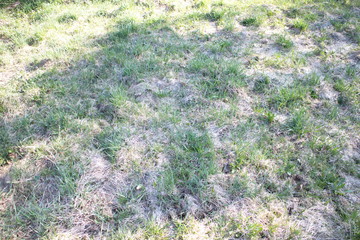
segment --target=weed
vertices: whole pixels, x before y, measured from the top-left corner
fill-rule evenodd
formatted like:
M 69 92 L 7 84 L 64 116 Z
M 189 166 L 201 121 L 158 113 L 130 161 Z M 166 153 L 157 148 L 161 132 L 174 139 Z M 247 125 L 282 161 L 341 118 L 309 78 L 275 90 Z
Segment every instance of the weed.
M 253 17 L 248 17 L 250 18 L 246 18 L 241 21 L 241 24 L 244 26 L 253 26 L 257 27 L 261 25 L 261 22 L 259 18 Z
M 340 94 L 339 95 L 337 101 L 340 105 L 345 106 L 349 104 L 350 100 L 348 96 L 346 94 L 342 93 Z
M 305 20 L 300 19 L 296 20 L 293 24 L 293 28 L 297 29 L 301 32 L 303 32 L 307 30 L 309 26 L 308 24 Z
M 347 87 L 344 81 L 340 79 L 339 79 L 334 83 L 333 87 L 335 90 L 341 93 L 341 92 L 345 92 L 347 89 Z
M 303 15 L 303 11 L 301 9 L 297 8 L 292 8 L 290 9 L 286 12 L 286 16 L 290 18 L 297 18 Z
M 355 77 L 356 75 L 357 69 L 353 66 L 347 66 L 345 72 L 346 70 L 346 75 L 351 78 Z
M 310 132 L 310 128 L 309 117 L 308 113 L 305 109 L 301 109 L 296 111 L 295 112 L 287 123 L 286 126 L 287 128 L 291 134 L 295 134 L 301 137 L 302 136 L 307 133 Z
M 216 166 L 214 162 L 214 158 L 213 145 L 209 136 L 205 133 L 197 133 L 191 130 L 179 131 L 176 135 L 175 142 L 171 147 L 172 159 L 168 169 L 163 173 L 162 180 L 164 185 L 168 190 L 172 190 L 172 188 L 169 189 L 166 184 L 174 185 L 178 188 L 185 189 L 182 191 L 189 191 L 194 194 L 198 194 L 203 187 L 208 176 L 216 172 Z
M 232 168 L 238 170 L 247 165 L 253 165 L 257 166 L 258 162 L 266 158 L 266 157 L 262 151 L 258 146 L 251 146 L 244 144 L 246 145 L 241 145 L 236 148 L 235 153 L 236 157 L 235 160 L 232 164 Z
M 125 20 L 120 22 L 120 23 L 117 27 L 117 31 L 113 32 L 109 38 L 111 41 L 115 41 L 116 42 L 128 37 L 131 33 L 138 31 L 138 27 L 135 23 L 135 21 L 130 19 L 131 20 Z
M 96 136 L 95 140 L 95 144 L 105 155 L 111 163 L 116 163 L 116 154 L 124 144 L 125 138 L 127 134 L 127 132 L 123 129 L 114 129 L 109 127 L 109 128 L 104 129 L 100 134 Z
M 267 91 L 268 89 L 269 91 L 269 86 L 271 82 L 269 77 L 267 76 L 265 76 L 260 78 L 255 81 L 253 90 L 256 92 L 263 93 Z
M 222 40 L 215 43 L 216 44 L 211 45 L 211 49 L 213 53 L 218 53 L 218 52 L 220 53 L 231 50 L 231 46 L 234 44 L 230 41 L 224 40 Z
M 346 25 L 345 24 L 343 21 L 331 20 L 330 23 L 332 24 L 336 31 L 340 32 L 344 30 Z
M 269 103 L 279 109 L 286 107 L 291 107 L 299 105 L 305 100 L 306 96 L 306 91 L 303 87 L 299 86 L 295 86 L 297 87 L 287 88 L 283 88 L 277 91 L 274 96 L 270 98 Z
M 5 123 L 0 122 L 0 166 L 3 165 L 8 162 L 9 158 L 9 155 L 11 152 L 12 143 L 8 130 L 4 124 Z
M 33 46 L 38 44 L 42 41 L 43 37 L 40 34 L 36 33 L 35 35 L 27 39 L 26 41 L 28 45 Z
M 224 17 L 225 11 L 221 9 L 215 8 L 213 8 L 210 12 L 206 13 L 205 16 L 209 21 L 218 21 Z
M 265 117 L 266 121 L 270 124 L 274 122 L 275 118 L 275 114 L 269 111 L 265 113 Z
M 220 61 L 213 59 L 209 59 L 202 55 L 190 62 L 189 66 L 189 70 L 193 72 L 201 73 L 204 78 L 199 84 L 203 91 L 206 96 L 212 98 L 222 98 L 230 96 L 234 96 L 235 92 L 235 88 L 239 87 L 244 86 L 244 78 L 240 64 L 236 62 L 224 61 Z
M 73 14 L 68 13 L 61 16 L 57 18 L 59 19 L 57 19 L 59 23 L 70 23 L 77 20 L 77 16 Z
M 124 106 L 127 102 L 129 99 L 127 92 L 124 86 L 120 85 L 120 86 L 112 90 L 111 95 L 110 101 L 115 107 L 120 108 L 124 107 Z
M 293 47 L 294 45 L 292 41 L 290 41 L 292 40 L 283 35 L 279 35 L 276 39 L 276 43 L 280 46 L 285 49 L 289 49 Z

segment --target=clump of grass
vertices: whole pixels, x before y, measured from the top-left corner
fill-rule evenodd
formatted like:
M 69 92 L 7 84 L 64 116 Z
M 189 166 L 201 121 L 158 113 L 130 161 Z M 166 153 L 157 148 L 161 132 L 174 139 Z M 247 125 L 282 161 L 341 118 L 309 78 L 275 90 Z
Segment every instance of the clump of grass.
M 0 122 L 0 166 L 8 162 L 9 160 L 9 155 L 11 152 L 12 140 L 11 142 L 10 136 L 8 131 L 5 127 L 4 123 Z
M 218 21 L 223 18 L 226 12 L 223 9 L 219 8 L 213 8 L 210 12 L 206 13 L 205 16 L 209 21 Z
M 341 79 L 337 79 L 339 80 L 336 80 L 333 86 L 334 90 L 335 90 L 341 93 L 341 92 L 345 92 L 347 90 L 347 86 L 343 80 Z
M 347 66 L 345 70 L 346 76 L 348 76 L 350 78 L 354 78 L 356 76 L 357 70 L 354 66 Z
M 360 28 L 359 24 L 355 26 L 355 30 L 348 31 L 347 34 L 355 43 L 360 44 Z
M 61 16 L 57 19 L 59 23 L 69 23 L 77 20 L 77 16 L 73 14 L 67 13 Z
M 267 76 L 265 76 L 260 78 L 255 81 L 253 90 L 256 92 L 262 93 L 266 92 L 266 89 L 267 91 L 269 87 L 271 82 L 270 78 Z
M 337 32 L 340 32 L 345 30 L 346 28 L 346 23 L 342 20 L 330 20 L 330 22 Z
M 286 13 L 286 16 L 290 18 L 295 18 L 299 17 L 303 15 L 303 11 L 301 9 L 297 8 L 293 8 L 289 9 Z
M 305 32 L 308 28 L 309 26 L 307 22 L 302 19 L 298 19 L 293 23 L 292 27 L 293 25 L 293 28 L 297 29 L 301 32 Z
M 308 75 L 305 81 L 305 83 L 306 85 L 314 87 L 315 86 L 319 86 L 321 82 L 320 80 L 320 76 L 319 75 L 315 73 L 312 73 Z
M 178 188 L 183 189 L 183 191 L 189 191 L 194 194 L 198 194 L 205 184 L 208 177 L 217 171 L 215 162 L 213 144 L 208 134 L 204 132 L 199 133 L 188 129 L 183 131 L 178 132 L 174 140 L 174 144 L 170 147 L 171 151 L 172 159 L 169 165 L 161 177 L 161 187 L 167 191 L 171 196 L 174 192 L 173 189 Z
M 293 47 L 294 45 L 294 44 L 291 39 L 290 39 L 287 37 L 283 35 L 279 35 L 276 39 L 276 43 L 280 46 L 285 49 L 289 49 Z
M 306 89 L 304 87 L 300 86 L 294 86 L 296 87 L 288 88 L 283 88 L 276 92 L 274 96 L 270 98 L 269 103 L 279 109 L 288 107 L 292 107 L 300 104 L 305 100 L 307 93 Z
M 120 85 L 120 86 L 116 88 L 111 91 L 111 96 L 110 101 L 115 107 L 120 108 L 124 106 L 129 99 L 127 91 L 126 91 L 124 86 Z
M 259 18 L 257 17 L 250 17 L 243 19 L 241 22 L 242 25 L 245 26 L 253 26 L 257 27 L 261 25 L 261 22 Z
M 350 99 L 349 98 L 345 93 L 340 93 L 342 94 L 339 94 L 337 101 L 339 105 L 345 106 L 349 104 L 350 103 Z
M 95 15 L 98 17 L 104 17 L 111 18 L 116 16 L 116 14 L 109 12 L 108 12 L 105 10 L 100 10 L 98 11 L 97 11 Z
M 268 123 L 270 124 L 274 122 L 275 120 L 275 114 L 273 112 L 269 111 L 268 110 L 265 114 L 265 118 Z
M 212 45 L 211 46 L 211 51 L 214 53 L 221 52 L 219 53 L 224 52 L 226 52 L 224 51 L 230 50 L 230 49 L 233 44 L 231 41 L 225 40 L 221 40 L 216 42 Z
M 201 74 L 203 78 L 199 81 L 199 85 L 207 97 L 214 98 L 219 98 L 230 97 L 234 96 L 235 92 L 235 88 L 239 87 L 244 85 L 244 77 L 242 69 L 239 63 L 234 61 L 232 62 L 226 60 L 209 58 L 203 55 L 200 55 L 191 61 L 189 65 L 189 70 L 196 73 Z
M 3 101 L 0 100 L 0 114 L 4 113 L 5 111 L 6 113 L 6 107 Z
M 27 44 L 30 46 L 38 45 L 43 39 L 43 37 L 38 33 L 35 34 L 35 35 L 31 37 L 26 40 Z
M 115 163 L 116 161 L 116 154 L 119 149 L 123 146 L 125 138 L 127 134 L 127 132 L 123 129 L 115 129 L 110 127 L 105 129 L 100 133 L 100 134 L 96 136 L 95 141 L 95 145 L 104 153 L 107 158 L 111 163 Z
M 263 149 L 258 145 L 252 145 L 245 143 L 247 144 L 241 144 L 240 146 L 236 146 L 235 153 L 235 159 L 233 163 L 231 163 L 232 168 L 236 170 L 240 170 L 243 166 L 250 165 L 254 165 L 252 166 L 258 167 L 258 163 L 262 160 L 266 158 L 266 156 L 263 151 Z
M 123 21 L 117 26 L 117 30 L 113 33 L 110 36 L 110 40 L 114 41 L 118 41 L 128 37 L 131 33 L 135 32 L 139 29 L 137 25 L 134 20 L 129 19 Z
M 299 136 L 302 136 L 310 131 L 310 123 L 308 122 L 309 118 L 308 112 L 304 109 L 302 109 L 295 111 L 295 112 L 286 125 L 288 129 L 291 134 L 295 134 Z

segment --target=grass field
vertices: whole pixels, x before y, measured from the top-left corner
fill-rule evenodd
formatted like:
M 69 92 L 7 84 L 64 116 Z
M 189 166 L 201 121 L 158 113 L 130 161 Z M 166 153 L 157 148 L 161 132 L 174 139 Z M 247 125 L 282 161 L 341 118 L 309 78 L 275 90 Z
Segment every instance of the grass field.
M 0 239 L 284 239 L 360 239 L 360 0 L 166 0 L 52 0 L 16 1 L 5 0 L 0 3 Z

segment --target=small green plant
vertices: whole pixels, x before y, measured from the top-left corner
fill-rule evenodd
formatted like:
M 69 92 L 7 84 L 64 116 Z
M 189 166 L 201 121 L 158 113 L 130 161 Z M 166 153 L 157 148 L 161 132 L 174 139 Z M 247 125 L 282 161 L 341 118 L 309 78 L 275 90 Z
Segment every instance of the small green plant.
M 269 103 L 278 109 L 282 108 L 296 106 L 294 105 L 299 105 L 305 100 L 306 96 L 306 90 L 304 87 L 300 86 L 295 86 L 291 88 L 283 88 L 277 91 L 271 99 L 270 97 Z
M 98 10 L 100 11 L 96 12 L 96 16 L 99 17 L 105 17 L 110 18 L 115 16 L 115 14 L 107 12 L 108 11 L 102 10 Z
M 311 90 L 310 88 L 310 97 L 314 99 L 318 99 L 319 98 L 319 94 L 317 93 L 316 89 L 312 88 Z
M 312 73 L 308 75 L 305 81 L 305 84 L 309 86 L 316 86 L 320 85 L 320 77 L 319 75 L 315 73 Z
M 337 100 L 339 105 L 345 106 L 349 104 L 350 100 L 348 96 L 344 93 L 340 93 Z
M 218 43 L 221 51 L 225 51 L 223 50 L 228 49 L 232 46 L 232 42 L 231 41 L 223 40 Z
M 59 17 L 58 20 L 59 23 L 69 23 L 74 21 L 78 19 L 77 18 L 76 15 L 68 13 L 66 14 L 65 14 Z
M 38 33 L 35 34 L 35 35 L 31 37 L 26 40 L 27 44 L 30 46 L 38 45 L 43 39 L 43 37 Z
M 347 66 L 346 69 L 346 75 L 351 78 L 355 77 L 356 76 L 356 72 L 357 72 L 355 67 L 353 66 Z
M 4 102 L 0 100 L 0 114 L 4 113 L 5 111 L 6 113 L 6 108 Z
M 243 71 L 239 62 L 233 61 L 231 62 L 226 60 L 213 58 L 209 58 L 203 55 L 199 55 L 189 63 L 189 71 L 202 75 L 202 78 L 198 85 L 200 86 L 206 97 L 213 98 L 218 98 L 233 97 L 235 94 L 235 88 L 239 87 L 244 85 L 244 78 Z
M 293 28 L 297 29 L 301 32 L 305 32 L 307 30 L 309 26 L 307 22 L 306 23 L 303 19 L 300 19 L 296 20 L 293 24 Z
M 218 41 L 211 45 L 211 47 L 210 47 L 212 52 L 215 53 L 219 53 L 223 52 L 228 51 L 231 49 L 232 43 L 231 41 L 225 40 L 222 40 Z
M 272 112 L 269 111 L 265 113 L 265 117 L 267 122 L 270 124 L 274 122 L 275 118 L 275 114 Z
M 345 82 L 341 79 L 337 79 L 339 80 L 336 80 L 333 86 L 334 90 L 335 90 L 341 93 L 341 92 L 345 92 L 347 90 L 347 86 Z
M 123 106 L 129 99 L 127 92 L 124 87 L 124 86 L 121 85 L 113 90 L 112 89 L 110 101 L 115 107 L 119 107 L 119 108 Z
M 276 12 L 273 11 L 269 9 L 267 9 L 266 12 L 267 17 L 271 17 L 276 15 Z
M 337 32 L 341 32 L 342 31 L 346 28 L 346 26 L 345 22 L 337 20 L 331 20 L 330 22 L 333 26 Z
M 257 27 L 261 25 L 261 22 L 259 18 L 255 17 L 250 17 L 243 19 L 241 22 L 242 25 L 245 26 L 255 26 Z
M 303 136 L 305 134 L 309 132 L 309 124 L 308 119 L 309 121 L 309 116 L 306 110 L 305 109 L 301 109 L 296 111 L 287 123 L 287 127 L 289 131 L 291 134 L 295 134 L 299 136 Z
M 225 13 L 226 12 L 220 9 L 214 8 L 216 9 L 213 9 L 209 12 L 205 14 L 205 17 L 210 21 L 219 21 L 224 15 Z
M 117 30 L 113 33 L 110 36 L 110 40 L 117 41 L 121 40 L 128 37 L 131 33 L 135 32 L 139 29 L 137 24 L 132 20 L 130 19 L 122 21 L 117 27 Z
M 293 47 L 294 45 L 294 44 L 291 39 L 290 39 L 283 35 L 279 35 L 276 39 L 276 43 L 280 46 L 285 49 L 289 49 Z
M 9 134 L 8 131 L 3 124 L 3 123 L 0 122 L 0 166 L 1 166 L 9 161 L 9 155 L 11 152 L 11 150 L 12 142 Z
M 116 161 L 116 154 L 119 149 L 123 146 L 124 142 L 127 132 L 122 129 L 114 129 L 109 127 L 109 128 L 104 129 L 101 133 L 96 136 L 95 141 L 95 145 L 104 153 L 107 158 L 111 163 L 115 163 Z
M 184 191 L 189 191 L 197 195 L 202 187 L 203 187 L 208 176 L 216 172 L 216 166 L 214 160 L 213 144 L 209 136 L 205 133 L 197 133 L 191 130 L 178 131 L 174 140 L 174 143 L 171 147 L 172 160 L 167 168 L 163 173 L 159 182 L 163 182 L 162 186 L 167 189 L 171 197 L 172 193 L 172 189 L 176 186 Z M 170 185 L 174 187 L 169 187 Z
M 292 8 L 290 9 L 286 12 L 286 16 L 290 18 L 295 18 L 299 17 L 303 15 L 303 11 L 297 8 Z
M 267 76 L 265 76 L 260 78 L 255 81 L 253 90 L 256 92 L 262 93 L 266 92 L 266 89 L 267 91 L 271 82 L 269 77 Z

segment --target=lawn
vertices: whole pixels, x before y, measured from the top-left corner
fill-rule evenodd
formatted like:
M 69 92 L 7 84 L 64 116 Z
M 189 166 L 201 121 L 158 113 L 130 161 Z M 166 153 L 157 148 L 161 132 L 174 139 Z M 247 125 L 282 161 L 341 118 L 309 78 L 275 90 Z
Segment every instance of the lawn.
M 7 239 L 205 239 L 360 239 L 360 1 L 339 0 L 64 0 L 8 0 L 0 2 L 0 239 Z

